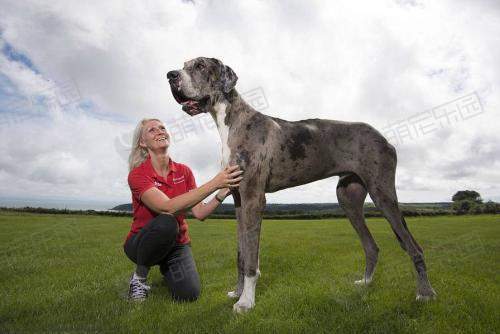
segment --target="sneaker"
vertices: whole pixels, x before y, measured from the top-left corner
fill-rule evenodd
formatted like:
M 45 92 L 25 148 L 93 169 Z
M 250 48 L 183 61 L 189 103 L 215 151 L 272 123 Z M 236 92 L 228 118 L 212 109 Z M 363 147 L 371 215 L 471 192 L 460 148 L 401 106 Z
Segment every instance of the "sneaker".
M 151 288 L 147 285 L 145 284 L 146 280 L 147 279 L 139 279 L 134 277 L 134 275 L 133 275 L 130 280 L 129 290 L 128 295 L 129 300 L 139 301 L 143 301 L 147 298 L 148 292 Z

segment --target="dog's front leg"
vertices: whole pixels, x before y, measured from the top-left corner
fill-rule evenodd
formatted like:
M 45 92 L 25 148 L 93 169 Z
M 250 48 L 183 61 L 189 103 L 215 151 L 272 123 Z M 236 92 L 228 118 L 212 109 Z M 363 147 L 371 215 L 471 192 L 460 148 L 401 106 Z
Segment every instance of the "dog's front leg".
M 240 255 L 243 259 L 244 275 L 242 292 L 238 302 L 233 305 L 233 310 L 238 313 L 246 312 L 255 306 L 255 290 L 257 281 L 260 273 L 258 268 L 259 262 L 259 244 L 262 215 L 265 205 L 265 195 L 264 191 L 258 192 L 254 190 L 246 194 L 242 193 L 241 207 L 241 211 L 239 223 L 241 229 L 241 233 L 239 233 Z
M 227 294 L 229 298 L 239 298 L 243 292 L 244 282 L 244 258 L 242 252 L 242 248 L 241 250 L 242 245 L 241 241 L 243 237 L 243 231 L 244 227 L 241 218 L 241 207 L 240 200 L 235 198 L 235 204 L 236 217 L 238 222 L 237 231 L 238 244 L 237 253 L 237 259 L 238 279 L 237 284 L 235 290 L 231 291 Z

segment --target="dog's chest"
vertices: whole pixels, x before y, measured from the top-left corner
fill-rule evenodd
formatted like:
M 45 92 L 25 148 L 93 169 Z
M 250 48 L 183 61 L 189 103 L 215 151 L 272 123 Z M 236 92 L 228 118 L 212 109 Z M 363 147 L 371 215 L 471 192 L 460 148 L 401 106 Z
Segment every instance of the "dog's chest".
M 222 151 L 222 168 L 228 166 L 231 153 L 228 143 L 229 135 L 229 126 L 224 123 L 226 115 L 226 104 L 219 103 L 214 106 L 215 114 L 214 120 L 215 120 L 219 134 L 221 139 Z

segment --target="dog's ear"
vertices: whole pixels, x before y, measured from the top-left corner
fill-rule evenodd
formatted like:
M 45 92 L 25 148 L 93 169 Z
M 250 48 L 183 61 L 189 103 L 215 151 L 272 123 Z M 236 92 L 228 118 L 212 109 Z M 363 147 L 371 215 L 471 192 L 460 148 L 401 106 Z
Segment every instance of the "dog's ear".
M 210 58 L 210 60 L 214 62 L 219 68 L 219 82 L 222 87 L 223 92 L 226 93 L 230 92 L 235 86 L 238 79 L 237 75 L 234 72 L 230 67 L 225 65 L 219 60 L 215 58 Z
M 229 93 L 235 86 L 238 79 L 237 75 L 234 72 L 229 66 L 225 65 L 221 77 L 222 82 L 222 86 L 224 93 Z

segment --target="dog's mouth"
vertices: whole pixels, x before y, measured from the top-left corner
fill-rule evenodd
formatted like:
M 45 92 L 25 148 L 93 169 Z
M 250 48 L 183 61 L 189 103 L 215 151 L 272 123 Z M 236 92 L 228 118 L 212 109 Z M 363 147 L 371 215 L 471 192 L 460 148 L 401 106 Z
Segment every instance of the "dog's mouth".
M 179 102 L 182 106 L 182 110 L 189 114 L 189 115 L 193 116 L 200 113 L 205 112 L 205 108 L 210 98 L 208 95 L 198 100 L 188 99 L 183 102 Z
M 181 91 L 172 85 L 171 86 L 171 90 L 174 97 L 177 102 L 182 105 L 182 110 L 192 116 L 196 115 L 205 111 L 205 108 L 208 103 L 210 99 L 210 96 L 205 96 L 199 99 L 191 98 L 186 97 Z

